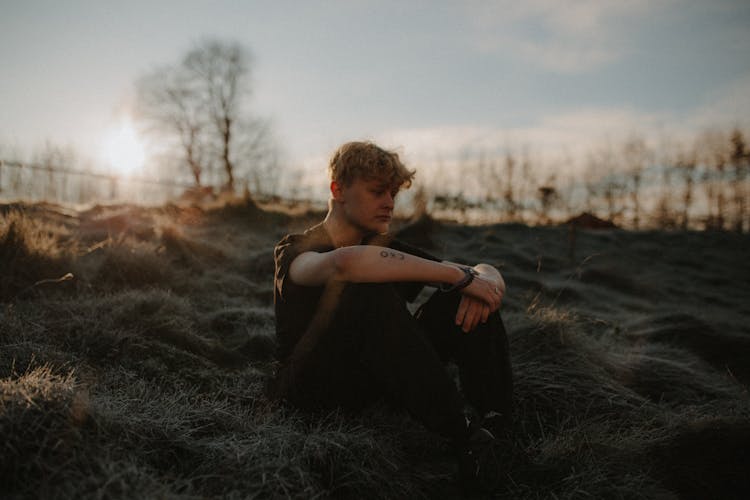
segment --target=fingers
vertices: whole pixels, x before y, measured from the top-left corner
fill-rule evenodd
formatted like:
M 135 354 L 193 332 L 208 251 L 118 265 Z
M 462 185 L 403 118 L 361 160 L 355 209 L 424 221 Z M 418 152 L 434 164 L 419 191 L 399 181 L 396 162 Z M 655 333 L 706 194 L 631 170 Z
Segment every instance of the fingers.
M 473 330 L 476 325 L 477 321 L 476 306 L 473 306 L 466 310 L 466 315 L 464 318 L 463 325 L 462 323 L 461 328 L 466 334 Z
M 470 297 L 463 297 L 459 310 L 463 315 L 460 322 L 457 315 L 457 319 L 456 324 L 461 326 L 462 330 L 466 333 L 470 332 L 478 325 L 480 321 L 486 321 L 485 314 L 489 315 L 489 307 L 481 301 Z M 461 305 L 465 306 L 462 312 L 461 310 Z
M 470 304 L 470 298 L 466 296 L 462 296 L 457 312 L 455 320 L 455 325 L 462 325 L 464 322 L 466 314 Z
M 477 326 L 478 320 L 481 316 L 481 307 L 476 301 L 472 301 L 471 305 L 468 309 L 466 315 L 463 325 L 463 330 L 466 334 L 471 331 Z
M 468 332 L 474 329 L 479 322 L 486 322 L 490 314 L 498 310 L 501 305 L 505 290 L 504 282 L 499 283 L 493 280 L 476 277 L 470 286 L 464 289 L 460 304 L 455 318 L 456 325 L 461 325 L 463 331 Z

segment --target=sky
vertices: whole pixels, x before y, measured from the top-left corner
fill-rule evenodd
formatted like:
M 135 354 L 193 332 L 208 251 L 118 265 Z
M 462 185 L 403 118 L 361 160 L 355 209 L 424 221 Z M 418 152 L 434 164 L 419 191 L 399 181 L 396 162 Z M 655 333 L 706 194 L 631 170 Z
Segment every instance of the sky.
M 368 139 L 398 150 L 408 162 L 419 165 L 481 149 L 526 148 L 548 158 L 580 154 L 600 142 L 621 140 L 631 135 L 689 137 L 711 127 L 747 126 L 750 119 L 750 3 L 746 0 L 664 0 L 386 1 L 362 0 L 340 1 L 80 1 L 0 0 L 0 153 L 28 153 L 48 141 L 71 146 L 99 161 L 107 133 L 127 116 L 133 104 L 136 78 L 160 66 L 176 62 L 197 42 L 209 36 L 239 42 L 252 51 L 252 94 L 248 108 L 256 115 L 270 119 L 283 163 L 324 171 L 327 158 L 338 145 L 349 140 Z

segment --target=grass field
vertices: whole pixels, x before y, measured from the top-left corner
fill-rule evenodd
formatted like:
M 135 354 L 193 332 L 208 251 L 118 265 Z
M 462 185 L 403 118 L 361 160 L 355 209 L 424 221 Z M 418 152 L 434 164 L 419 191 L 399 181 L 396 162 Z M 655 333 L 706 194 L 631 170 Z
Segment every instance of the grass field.
M 274 348 L 274 323 L 272 306 L 273 244 L 285 234 L 316 223 L 322 214 L 274 212 L 240 201 L 214 207 L 94 207 L 84 211 L 44 204 L 0 205 L 0 493 L 6 498 L 461 498 L 448 446 L 403 414 L 378 406 L 359 414 L 306 415 L 268 403 L 262 392 Z M 502 312 L 511 341 L 517 407 L 498 498 L 748 498 L 750 494 L 750 236 L 726 233 L 597 231 L 515 225 L 469 226 L 426 220 L 404 229 L 403 237 L 450 261 L 495 264 L 505 276 L 509 291 Z

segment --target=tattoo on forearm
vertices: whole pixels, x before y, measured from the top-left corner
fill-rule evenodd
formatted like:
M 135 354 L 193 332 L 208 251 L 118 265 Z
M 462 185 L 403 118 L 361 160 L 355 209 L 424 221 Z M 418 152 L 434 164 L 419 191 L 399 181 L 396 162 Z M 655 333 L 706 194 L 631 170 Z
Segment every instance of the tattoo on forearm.
M 392 251 L 383 250 L 380 252 L 380 256 L 384 258 L 394 258 L 400 260 L 404 260 L 405 258 L 404 254 L 398 252 Z

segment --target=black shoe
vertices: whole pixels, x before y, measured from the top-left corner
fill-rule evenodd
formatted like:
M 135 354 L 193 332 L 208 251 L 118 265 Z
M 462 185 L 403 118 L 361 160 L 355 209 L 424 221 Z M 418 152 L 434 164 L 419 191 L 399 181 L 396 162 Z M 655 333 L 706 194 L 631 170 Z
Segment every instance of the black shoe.
M 505 415 L 501 413 L 493 411 L 491 411 L 482 416 L 478 421 L 478 425 L 490 431 L 494 435 L 496 439 L 501 439 L 506 438 L 511 430 L 511 423 L 509 418 Z
M 459 472 L 460 480 L 464 488 L 471 492 L 481 492 L 485 493 L 495 491 L 501 486 L 505 477 L 500 452 L 500 444 L 491 431 L 483 427 L 472 429 L 465 447 L 459 451 Z

